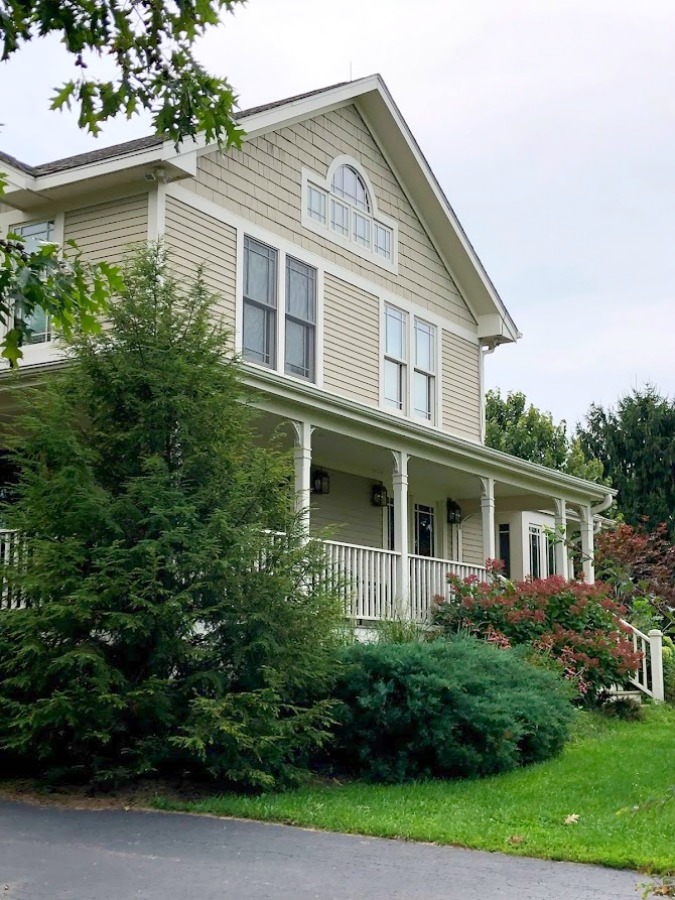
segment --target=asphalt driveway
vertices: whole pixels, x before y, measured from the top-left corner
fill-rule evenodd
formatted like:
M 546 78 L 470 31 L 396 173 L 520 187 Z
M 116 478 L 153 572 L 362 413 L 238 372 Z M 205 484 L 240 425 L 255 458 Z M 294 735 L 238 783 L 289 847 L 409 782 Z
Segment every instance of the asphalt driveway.
M 240 900 L 308 900 L 313 897 L 329 900 L 391 900 L 395 898 L 426 900 L 637 900 L 636 883 L 641 879 L 633 873 L 436 846 L 323 833 L 282 826 L 190 816 L 115 810 L 83 811 L 4 802 L 0 804 L 0 900 L 220 900 L 224 898 Z

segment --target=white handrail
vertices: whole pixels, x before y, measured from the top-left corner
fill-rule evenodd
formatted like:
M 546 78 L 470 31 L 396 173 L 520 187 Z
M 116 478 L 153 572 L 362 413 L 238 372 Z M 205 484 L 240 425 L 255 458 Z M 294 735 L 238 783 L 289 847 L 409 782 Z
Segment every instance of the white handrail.
M 663 653 L 662 649 L 663 633 L 657 629 L 651 629 L 647 635 L 630 623 L 624 620 L 620 620 L 622 625 L 630 629 L 634 652 L 639 652 L 642 656 L 640 666 L 629 679 L 640 691 L 658 701 L 663 701 L 665 697 L 663 671 Z

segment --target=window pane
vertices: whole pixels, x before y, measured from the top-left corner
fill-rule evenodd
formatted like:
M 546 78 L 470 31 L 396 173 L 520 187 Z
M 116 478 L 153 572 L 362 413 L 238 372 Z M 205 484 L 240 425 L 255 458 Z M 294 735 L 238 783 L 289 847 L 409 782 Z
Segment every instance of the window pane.
M 366 212 L 370 212 L 370 206 L 367 189 L 363 180 L 353 167 L 347 165 L 343 165 L 338 168 L 334 174 L 332 182 L 332 192 L 338 196 L 346 200 Z
M 287 313 L 306 322 L 315 323 L 316 287 L 316 273 L 315 269 L 288 256 L 286 265 L 287 277 L 286 287 L 287 293 L 286 299 Z
M 432 381 L 431 377 L 416 370 L 414 376 L 413 390 L 414 398 L 413 396 L 414 410 L 416 415 L 427 420 L 431 420 L 432 416 L 432 392 L 431 385 Z
M 370 239 L 371 223 L 369 219 L 355 212 L 353 219 L 353 225 L 354 229 L 353 236 L 356 243 L 365 247 L 370 247 Z
M 405 348 L 405 314 L 397 309 L 390 307 L 386 307 L 385 316 L 385 351 L 387 355 L 393 356 L 399 359 L 404 359 L 406 355 Z
M 16 309 L 15 319 L 23 321 L 30 332 L 24 339 L 24 344 L 34 344 L 46 342 L 51 340 L 51 330 L 49 317 L 46 312 L 42 307 L 38 306 L 34 308 L 31 314 L 27 315 L 23 315 L 20 304 Z
M 244 247 L 244 297 L 269 306 L 276 307 L 276 279 L 277 251 L 246 236 Z
M 331 228 L 335 231 L 343 235 L 348 236 L 349 232 L 349 211 L 347 207 L 333 199 L 331 202 Z
M 314 336 L 314 328 L 294 321 L 290 319 L 286 320 L 286 360 L 285 367 L 287 373 L 306 378 L 313 378 Z
M 312 185 L 308 185 L 308 213 L 310 217 L 323 224 L 326 224 L 326 194 L 322 191 Z
M 432 507 L 415 504 L 415 554 L 422 556 L 430 557 L 434 555 L 434 511 Z
M 374 223 L 374 248 L 376 253 L 388 259 L 391 259 L 391 249 L 392 235 L 391 230 L 377 223 Z
M 275 347 L 276 315 L 273 310 L 258 305 L 249 301 L 245 301 L 243 313 L 243 355 L 245 359 L 265 365 L 275 367 Z
M 533 578 L 537 579 L 541 577 L 541 536 L 539 527 L 530 525 L 530 571 Z
M 416 353 L 415 364 L 420 368 L 433 373 L 433 327 L 416 319 L 415 324 L 415 339 Z
M 386 405 L 399 410 L 403 408 L 402 401 L 402 365 L 391 360 L 386 359 L 384 365 L 384 396 Z
M 507 578 L 511 578 L 511 561 L 510 538 L 510 528 L 509 524 L 499 525 L 499 557 L 504 564 L 503 574 Z
M 41 242 L 48 242 L 53 241 L 54 224 L 53 221 L 49 221 L 18 226 L 12 229 L 16 234 L 20 235 L 28 253 L 32 253 L 38 249 Z

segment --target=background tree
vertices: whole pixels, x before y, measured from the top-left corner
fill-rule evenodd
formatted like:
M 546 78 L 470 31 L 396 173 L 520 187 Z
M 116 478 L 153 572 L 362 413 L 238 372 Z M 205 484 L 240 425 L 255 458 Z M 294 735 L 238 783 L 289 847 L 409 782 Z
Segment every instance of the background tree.
M 636 389 L 619 400 L 616 408 L 591 405 L 583 425 L 578 426 L 577 435 L 585 452 L 601 460 L 606 473 L 618 491 L 617 504 L 626 522 L 634 526 L 642 526 L 646 517 L 652 528 L 664 521 L 671 540 L 675 540 L 675 401 L 661 396 L 654 386 L 648 385 L 640 391 Z
M 291 461 L 285 452 L 255 445 L 253 411 L 247 400 L 237 364 L 228 357 L 229 344 L 201 280 L 181 288 L 170 276 L 161 250 L 143 251 L 125 273 L 125 290 L 109 312 L 110 328 L 98 336 L 79 339 L 70 346 L 71 366 L 33 391 L 32 408 L 19 418 L 10 451 L 21 472 L 14 499 L 0 512 L 25 538 L 23 566 L 4 565 L 12 594 L 23 598 L 24 608 L 0 611 L 0 750 L 43 772 L 114 782 L 147 772 L 189 770 L 243 786 L 267 786 L 287 780 L 302 767 L 306 753 L 327 738 L 332 706 L 324 699 L 334 670 L 334 650 L 343 609 L 325 580 L 325 563 L 318 544 L 303 542 L 293 510 Z
M 580 441 L 568 438 L 565 421 L 555 424 L 550 413 L 542 412 L 532 405 L 528 406 L 525 393 L 510 391 L 504 399 L 497 389 L 488 391 L 486 397 L 486 445 L 513 455 L 587 480 L 600 481 L 604 472 L 599 461 L 586 453 Z

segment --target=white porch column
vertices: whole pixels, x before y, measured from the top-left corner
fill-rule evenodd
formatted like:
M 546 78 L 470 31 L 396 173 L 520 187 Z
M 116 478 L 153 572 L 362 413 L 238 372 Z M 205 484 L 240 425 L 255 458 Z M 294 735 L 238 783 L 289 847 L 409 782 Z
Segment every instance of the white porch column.
M 408 619 L 410 614 L 409 593 L 409 564 L 408 513 L 408 467 L 409 453 L 402 451 L 392 451 L 394 459 L 393 483 L 394 501 L 394 549 L 398 555 L 396 560 L 397 582 L 397 592 L 401 605 L 401 616 Z
M 481 506 L 483 541 L 483 554 L 485 559 L 495 559 L 496 555 L 495 528 L 495 512 L 494 479 L 490 477 L 485 478 L 481 478 L 482 491 L 481 500 Z
M 292 421 L 295 433 L 294 461 L 295 473 L 295 507 L 300 519 L 302 528 L 306 536 L 309 536 L 311 484 L 311 438 L 313 427 L 307 421 Z
M 559 498 L 554 498 L 555 512 L 555 543 L 554 548 L 556 573 L 566 579 L 570 578 L 569 577 L 567 545 L 566 500 Z
M 593 516 L 590 506 L 582 506 L 579 508 L 580 516 L 580 523 L 581 545 L 583 564 L 583 569 L 585 581 L 590 584 L 594 583 L 594 533 Z

